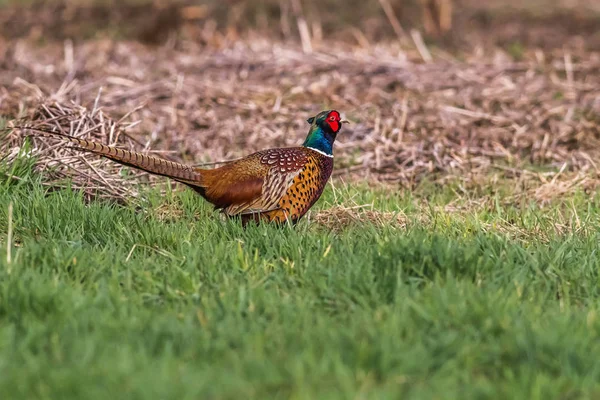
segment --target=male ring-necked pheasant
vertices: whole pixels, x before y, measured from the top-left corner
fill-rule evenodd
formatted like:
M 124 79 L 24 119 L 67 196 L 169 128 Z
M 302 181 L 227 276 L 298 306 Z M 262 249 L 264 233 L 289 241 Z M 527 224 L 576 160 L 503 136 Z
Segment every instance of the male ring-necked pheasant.
M 343 122 L 338 111 L 328 109 L 306 120 L 311 125 L 306 139 L 301 147 L 267 149 L 252 154 L 214 169 L 202 169 L 127 150 L 117 148 L 55 132 L 46 131 L 42 133 L 58 136 L 76 145 L 77 149 L 90 152 L 105 157 L 121 164 L 137 168 L 153 174 L 165 176 L 187 185 L 196 191 L 209 202 L 229 216 L 241 216 L 243 222 L 263 220 L 278 222 L 290 221 L 294 223 L 300 219 L 320 197 L 333 169 L 333 144 Z

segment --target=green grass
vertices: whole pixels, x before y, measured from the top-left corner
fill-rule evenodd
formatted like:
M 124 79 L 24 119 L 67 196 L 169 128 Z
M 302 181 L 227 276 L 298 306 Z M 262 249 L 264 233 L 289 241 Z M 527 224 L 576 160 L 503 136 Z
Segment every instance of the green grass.
M 600 394 L 599 256 L 600 198 L 579 193 L 544 210 L 534 205 L 502 206 L 499 198 L 490 205 L 459 212 L 441 212 L 439 207 L 460 197 L 452 186 L 422 188 L 412 194 L 406 191 L 391 193 L 358 185 L 327 191 L 317 207 L 328 208 L 334 202 L 373 202 L 375 209 L 403 211 L 409 219 L 405 228 L 356 222 L 335 233 L 320 225 L 304 221 L 295 227 L 251 226 L 244 230 L 234 221 L 224 221 L 190 191 L 171 193 L 162 198 L 155 192 L 147 193 L 148 203 L 139 209 L 100 202 L 85 205 L 81 193 L 69 190 L 48 192 L 24 164 L 10 170 L 21 180 L 8 179 L 6 166 L 0 176 L 0 392 L 3 398 L 94 399 L 162 399 L 319 398 L 410 399 L 503 398 L 520 399 L 597 398 Z M 11 261 L 7 264 L 8 203 L 13 203 Z M 558 220 L 568 227 L 558 234 L 555 228 Z M 158 218 L 165 210 L 173 212 L 169 218 Z

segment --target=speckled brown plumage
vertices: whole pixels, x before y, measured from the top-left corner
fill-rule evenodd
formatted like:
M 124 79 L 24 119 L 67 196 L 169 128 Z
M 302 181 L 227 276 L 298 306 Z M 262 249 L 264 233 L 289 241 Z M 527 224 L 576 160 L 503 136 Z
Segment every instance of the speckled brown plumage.
M 241 159 L 214 169 L 201 169 L 85 140 L 52 132 L 40 132 L 60 137 L 76 145 L 78 149 L 91 152 L 103 156 L 119 163 L 141 169 L 154 174 L 170 177 L 189 186 L 228 216 L 241 216 L 243 222 L 253 221 L 296 222 L 305 214 L 320 197 L 332 172 L 333 166 L 332 146 L 336 136 L 342 125 L 339 113 L 333 110 L 322 112 L 308 120 L 311 126 L 307 139 L 302 147 L 268 149 L 254 153 Z
M 277 222 L 281 222 L 288 221 L 295 222 L 305 214 L 320 197 L 331 174 L 333 169 L 333 158 L 308 148 L 295 148 L 294 150 L 302 155 L 302 162 L 296 164 L 291 168 L 286 171 L 291 179 L 291 184 L 286 184 L 282 195 L 277 198 L 276 207 L 270 211 L 263 212 L 257 215 L 247 215 L 243 218 L 247 220 L 259 218 Z M 287 154 L 289 149 L 274 149 L 270 151 L 280 150 L 282 154 Z

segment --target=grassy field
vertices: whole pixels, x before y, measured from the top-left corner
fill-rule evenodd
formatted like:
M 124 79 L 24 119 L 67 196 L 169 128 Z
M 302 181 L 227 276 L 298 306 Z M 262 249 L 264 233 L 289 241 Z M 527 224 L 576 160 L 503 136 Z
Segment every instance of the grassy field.
M 23 160 L 2 172 L 0 205 L 0 390 L 5 398 L 150 398 L 171 399 L 223 398 L 511 398 L 534 399 L 596 398 L 600 393 L 600 324 L 598 304 L 600 197 L 576 193 L 544 209 L 532 204 L 504 205 L 494 196 L 488 204 L 452 213 L 443 210 L 457 198 L 456 186 L 424 186 L 420 189 L 389 194 L 363 186 L 329 187 L 318 207 L 323 210 L 339 204 L 372 204 L 373 209 L 397 213 L 387 226 L 358 220 L 334 231 L 319 223 L 304 221 L 295 228 L 261 225 L 243 229 L 234 221 L 224 221 L 190 191 L 144 194 L 148 202 L 143 209 L 100 202 L 86 205 L 80 192 L 63 189 L 49 193 Z M 8 220 L 12 220 L 11 237 L 7 248 Z M 404 223 L 395 224 L 400 214 Z

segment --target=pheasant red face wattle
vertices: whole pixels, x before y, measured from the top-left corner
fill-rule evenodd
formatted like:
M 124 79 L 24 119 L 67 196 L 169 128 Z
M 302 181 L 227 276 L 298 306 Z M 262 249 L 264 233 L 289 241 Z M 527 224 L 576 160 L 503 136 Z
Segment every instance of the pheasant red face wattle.
M 332 132 L 336 133 L 339 131 L 340 127 L 340 121 L 341 119 L 339 113 L 336 111 L 331 111 L 326 120 L 327 123 L 332 131 Z

